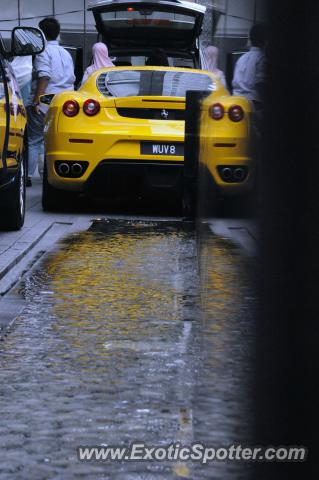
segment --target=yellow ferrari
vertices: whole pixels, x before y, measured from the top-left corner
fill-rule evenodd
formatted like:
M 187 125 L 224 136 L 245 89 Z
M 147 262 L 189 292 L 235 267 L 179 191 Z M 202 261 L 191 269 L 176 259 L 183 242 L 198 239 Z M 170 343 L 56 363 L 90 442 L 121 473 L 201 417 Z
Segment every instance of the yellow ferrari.
M 78 91 L 63 92 L 53 97 L 46 119 L 45 135 L 46 155 L 43 189 L 43 209 L 53 209 L 65 204 L 76 192 L 89 192 L 112 196 L 124 194 L 130 191 L 140 194 L 151 191 L 182 191 L 184 158 L 185 102 L 186 92 L 190 90 L 211 92 L 203 103 L 201 156 L 221 190 L 237 192 L 245 190 L 250 181 L 251 160 L 248 149 L 250 105 L 245 99 L 232 97 L 214 74 L 207 71 L 185 68 L 141 66 L 104 68 L 95 72 Z
M 252 149 L 253 139 L 253 132 L 251 131 L 252 105 L 245 97 L 225 95 L 222 91 L 211 94 L 201 101 L 199 117 L 199 152 L 198 156 L 200 167 L 210 179 L 212 187 L 222 196 L 241 195 L 252 190 L 255 180 L 255 168 Z

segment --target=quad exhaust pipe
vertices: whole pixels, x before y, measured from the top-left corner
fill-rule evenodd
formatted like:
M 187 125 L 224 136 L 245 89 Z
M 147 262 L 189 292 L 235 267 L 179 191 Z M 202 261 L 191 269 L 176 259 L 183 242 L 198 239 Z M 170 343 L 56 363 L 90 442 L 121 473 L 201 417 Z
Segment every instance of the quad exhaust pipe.
M 71 167 L 71 171 L 74 176 L 80 176 L 82 174 L 83 168 L 81 164 L 79 163 L 73 163 Z
M 77 162 L 63 162 L 58 164 L 57 169 L 58 174 L 62 176 L 63 177 L 79 177 L 83 174 L 84 170 L 84 166 Z
M 245 176 L 245 172 L 244 169 L 239 167 L 234 170 L 233 175 L 234 180 L 239 182 L 244 180 Z
M 247 173 L 247 171 L 245 167 L 226 166 L 218 169 L 221 177 L 223 181 L 231 183 L 241 182 L 245 180 Z
M 58 172 L 63 176 L 68 175 L 70 171 L 70 166 L 66 163 L 62 162 L 64 163 L 59 164 L 58 167 Z
M 224 167 L 221 171 L 221 175 L 223 179 L 223 180 L 228 181 L 232 180 L 233 174 L 232 169 L 228 167 Z

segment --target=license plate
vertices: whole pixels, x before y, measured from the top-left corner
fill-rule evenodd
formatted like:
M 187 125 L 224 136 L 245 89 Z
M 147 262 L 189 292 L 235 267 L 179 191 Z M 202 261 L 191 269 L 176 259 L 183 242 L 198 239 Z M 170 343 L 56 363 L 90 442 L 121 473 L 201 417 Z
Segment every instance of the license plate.
M 161 142 L 157 143 L 149 142 L 141 142 L 141 154 L 151 155 L 172 156 L 184 156 L 184 144 L 180 142 L 181 143 L 167 143 Z

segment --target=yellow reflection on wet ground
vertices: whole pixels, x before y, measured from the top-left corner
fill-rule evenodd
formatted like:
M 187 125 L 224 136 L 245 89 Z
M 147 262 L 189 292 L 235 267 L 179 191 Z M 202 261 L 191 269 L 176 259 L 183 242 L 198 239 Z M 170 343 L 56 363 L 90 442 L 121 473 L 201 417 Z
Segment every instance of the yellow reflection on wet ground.
M 105 478 L 115 480 L 166 480 L 178 478 L 225 478 L 236 471 L 236 478 L 241 478 L 238 465 L 218 464 L 203 466 L 186 462 L 124 462 L 79 464 L 74 451 L 78 445 L 129 445 L 133 440 L 161 446 L 177 442 L 189 445 L 194 442 L 204 442 L 209 445 L 231 444 L 250 438 L 250 384 L 253 292 L 248 266 L 234 247 L 208 233 L 201 243 L 199 263 L 197 257 L 196 236 L 192 226 L 186 223 L 105 221 L 98 224 L 92 230 L 67 238 L 57 251 L 47 257 L 34 274 L 25 280 L 22 292 L 27 301 L 27 308 L 2 347 L 0 378 L 2 393 L 0 427 L 3 433 L 3 445 L 11 460 L 3 471 L 14 476 L 23 472 L 22 478 Z
M 185 277 L 181 268 L 185 263 L 184 253 L 194 241 L 193 233 L 186 229 L 166 226 L 163 230 L 159 225 L 136 223 L 133 226 L 106 224 L 104 230 L 83 233 L 64 245 L 60 252 L 51 257 L 47 264 L 52 300 L 52 314 L 59 319 L 58 330 L 63 323 L 63 339 L 69 342 L 69 347 L 78 351 L 86 351 L 89 343 L 97 356 L 108 356 L 116 351 L 120 358 L 123 351 L 142 351 L 149 354 L 174 349 L 176 345 L 170 344 L 169 339 L 177 323 L 184 320 L 186 313 L 186 302 L 194 303 L 196 284 L 196 271 L 193 270 L 194 285 L 185 286 Z M 75 331 L 81 334 L 74 335 Z

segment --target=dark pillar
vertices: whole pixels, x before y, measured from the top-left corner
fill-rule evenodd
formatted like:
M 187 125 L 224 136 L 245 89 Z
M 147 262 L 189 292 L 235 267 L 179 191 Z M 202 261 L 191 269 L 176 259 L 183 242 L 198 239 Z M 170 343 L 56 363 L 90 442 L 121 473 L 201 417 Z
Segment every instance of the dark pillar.
M 319 454 L 318 448 L 319 416 L 319 187 L 319 71 L 319 1 L 307 0 L 300 2 L 269 0 L 269 19 L 270 33 L 268 82 L 261 169 L 262 189 L 260 298 L 260 314 L 258 320 L 256 382 L 257 406 L 256 412 L 257 436 L 256 440 L 259 444 L 274 445 L 302 444 L 309 448 L 308 462 L 301 464 L 257 464 L 255 478 L 259 480 L 310 479 L 318 478 Z

